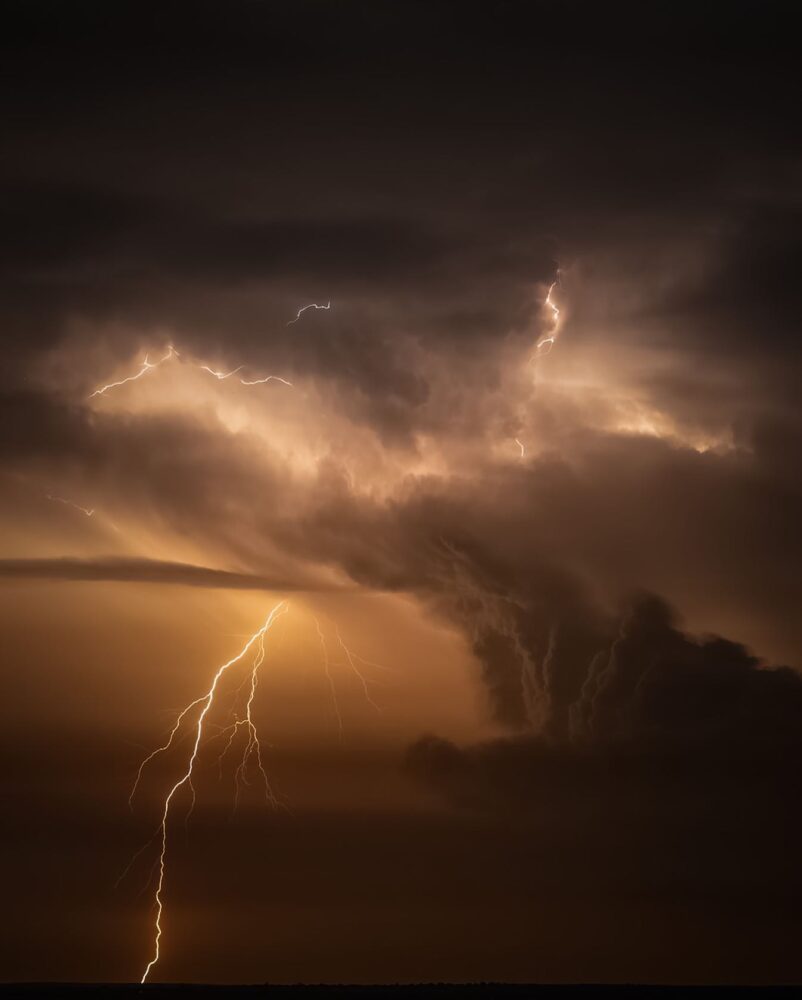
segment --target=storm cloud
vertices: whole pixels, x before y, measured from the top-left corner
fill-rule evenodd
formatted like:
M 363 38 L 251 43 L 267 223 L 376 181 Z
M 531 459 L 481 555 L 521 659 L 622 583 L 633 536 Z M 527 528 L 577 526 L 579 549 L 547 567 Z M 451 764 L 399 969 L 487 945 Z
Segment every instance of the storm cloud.
M 461 837 L 490 865 L 481 892 L 505 913 L 505 948 L 537 895 L 591 899 L 594 913 L 628 912 L 629 939 L 643 944 L 642 976 L 666 972 L 662 929 L 688 911 L 713 928 L 731 904 L 747 941 L 752 910 L 791 936 L 794 900 L 802 886 L 795 845 L 802 830 L 793 787 L 800 765 L 802 410 L 799 394 L 799 154 L 793 126 L 797 58 L 781 4 L 731 4 L 725 15 L 684 4 L 374 4 L 289 3 L 59 5 L 11 3 L 3 34 L 5 156 L 0 167 L 0 308 L 4 345 L 0 379 L 0 581 L 9 594 L 49 582 L 104 581 L 230 590 L 404 595 L 422 617 L 465 643 L 492 740 L 409 733 L 404 776 L 446 816 L 409 834 L 418 848 L 431 833 L 438 860 L 417 886 L 421 900 Z M 500 860 L 511 837 L 521 872 L 530 849 L 538 861 L 518 886 Z M 689 942 L 684 969 L 704 977 L 704 961 Z M 648 942 L 638 936 L 640 906 L 654 915 Z M 368 892 L 352 858 L 348 893 Z M 749 974 L 772 968 L 769 940 Z M 390 822 L 374 826 L 400 856 Z M 576 949 L 593 952 L 593 920 Z M 413 653 L 410 668 L 429 670 L 427 657 Z M 352 828 L 327 817 L 320 830 Z

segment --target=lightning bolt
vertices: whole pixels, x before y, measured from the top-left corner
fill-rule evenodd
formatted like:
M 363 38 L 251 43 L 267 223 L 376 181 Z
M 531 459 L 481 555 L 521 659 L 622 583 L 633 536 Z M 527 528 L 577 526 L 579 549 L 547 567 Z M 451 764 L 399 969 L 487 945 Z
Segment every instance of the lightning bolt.
M 352 651 L 344 642 L 338 628 L 335 623 L 334 629 L 337 640 L 345 655 L 347 664 L 362 686 L 366 701 L 379 713 L 381 708 L 372 698 L 370 694 L 367 679 L 356 665 L 358 661 L 365 666 L 381 670 L 391 669 L 382 665 L 365 659 Z M 312 614 L 322 651 L 324 671 L 330 690 L 334 713 L 337 720 L 339 734 L 341 741 L 343 734 L 343 722 L 333 675 L 331 670 L 332 664 L 326 639 L 318 619 Z
M 381 708 L 372 698 L 369 691 L 367 680 L 355 664 L 357 660 L 362 663 L 371 666 L 370 662 L 365 660 L 353 653 L 346 645 L 342 638 L 338 627 L 335 625 L 335 634 L 338 641 L 345 654 L 348 665 L 361 684 L 366 701 L 379 713 L 381 713 Z
M 240 378 L 238 380 L 243 386 L 249 386 L 265 384 L 271 381 L 277 381 L 291 388 L 293 383 L 283 378 L 272 374 L 263 378 L 251 380 Z M 200 369 L 207 372 L 217 379 L 222 381 L 240 372 L 245 366 L 241 365 L 236 368 L 226 372 L 215 370 L 206 365 L 197 365 Z
M 128 804 L 132 802 L 144 768 L 149 761 L 172 746 L 184 720 L 193 708 L 201 708 L 194 725 L 194 743 L 183 774 L 173 785 L 164 799 L 160 824 L 150 842 L 157 838 L 161 841 L 158 861 L 158 878 L 154 897 L 155 909 L 153 952 L 140 981 L 144 983 L 161 956 L 163 901 L 168 845 L 168 823 L 172 804 L 177 794 L 186 786 L 192 794 L 191 811 L 195 797 L 192 779 L 204 733 L 204 725 L 215 698 L 220 680 L 231 667 L 242 661 L 252 648 L 256 647 L 256 654 L 250 673 L 250 683 L 244 718 L 236 723 L 230 743 L 240 728 L 246 727 L 247 741 L 242 760 L 237 770 L 238 789 L 250 759 L 254 758 L 264 782 L 266 797 L 271 804 L 275 801 L 263 763 L 258 732 L 252 717 L 252 707 L 258 681 L 258 671 L 264 659 L 264 638 L 278 619 L 288 611 L 289 604 L 283 600 L 275 605 L 260 628 L 247 641 L 238 654 L 219 666 L 206 693 L 189 703 L 180 713 L 167 741 L 145 758 L 140 767 Z
M 523 458 L 525 457 L 525 448 L 522 442 L 516 437 L 514 441 L 520 450 L 520 457 Z
M 184 787 L 189 791 L 189 806 L 183 820 L 186 827 L 194 809 L 197 798 L 193 781 L 201 748 L 214 740 L 226 740 L 216 762 L 222 776 L 222 762 L 232 748 L 239 733 L 244 731 L 246 737 L 240 758 L 234 772 L 235 791 L 233 807 L 236 811 L 243 786 L 249 785 L 248 770 L 253 763 L 261 778 L 266 802 L 273 807 L 281 805 L 272 788 L 264 763 L 259 733 L 253 717 L 253 707 L 259 681 L 259 671 L 265 659 L 265 639 L 277 620 L 289 611 L 289 603 L 282 599 L 272 609 L 261 627 L 251 635 L 236 655 L 218 667 L 207 690 L 187 704 L 179 713 L 165 741 L 146 756 L 139 765 L 128 801 L 131 810 L 145 770 L 150 762 L 176 745 L 189 717 L 198 712 L 188 732 L 194 735 L 190 752 L 182 774 L 174 783 L 164 798 L 160 821 L 152 836 L 131 858 L 114 885 L 119 886 L 137 861 L 156 841 L 161 845 L 145 889 L 157 875 L 154 896 L 155 915 L 152 953 L 139 982 L 144 983 L 160 959 L 163 933 L 164 891 L 167 869 L 169 820 L 176 798 Z M 248 688 L 241 716 L 225 727 L 218 726 L 208 718 L 216 702 L 221 680 L 230 669 L 245 659 L 252 649 L 256 652 L 250 667 L 233 696 L 236 702 L 244 688 Z M 334 624 L 334 632 L 349 667 L 361 684 L 366 700 L 377 712 L 382 711 L 370 694 L 367 680 L 357 664 L 383 669 L 388 669 L 363 658 L 352 651 L 343 640 L 338 627 Z M 312 614 L 323 653 L 324 670 L 330 689 L 340 737 L 343 733 L 343 722 L 331 668 L 332 664 L 325 636 L 318 619 Z M 206 729 L 217 729 L 216 733 L 206 739 Z
M 297 313 L 294 319 L 290 320 L 287 324 L 288 326 L 296 324 L 300 319 L 303 313 L 310 309 L 319 310 L 330 310 L 331 306 L 331 300 L 325 304 L 310 303 L 300 308 Z
M 288 387 L 292 387 L 292 383 L 284 378 L 277 376 L 271 375 L 260 379 L 252 380 L 239 379 L 242 385 L 249 386 L 263 384 L 274 380 L 280 382 Z
M 139 379 L 148 373 L 174 357 L 181 357 L 171 344 L 167 352 L 162 358 L 155 362 L 149 362 L 147 353 L 145 356 L 142 366 L 139 371 L 132 375 L 115 382 L 107 384 L 93 391 L 88 398 L 92 398 L 104 394 L 108 391 Z
M 140 369 L 134 374 L 114 382 L 109 383 L 93 391 L 88 398 L 90 399 L 104 394 L 108 391 L 139 379 L 151 371 L 173 358 L 180 358 L 181 354 L 170 344 L 167 353 L 156 362 L 150 362 L 147 353 Z M 246 365 L 240 365 L 230 371 L 219 371 L 205 364 L 195 363 L 196 367 L 220 381 L 227 379 L 239 373 Z M 293 384 L 286 379 L 272 374 L 263 378 L 248 380 L 240 377 L 238 381 L 245 386 L 265 384 L 271 381 L 277 381 L 291 388 Z
M 258 650 L 252 666 L 251 673 L 245 679 L 242 686 L 249 682 L 249 694 L 246 702 L 244 717 L 236 721 L 219 735 L 223 736 L 229 731 L 229 739 L 218 759 L 218 766 L 222 772 L 222 761 L 230 750 L 239 731 L 244 728 L 246 732 L 247 738 L 240 762 L 235 771 L 235 786 L 234 809 L 238 806 L 242 785 L 248 785 L 247 770 L 250 759 L 254 759 L 263 782 L 266 803 L 276 808 L 279 803 L 272 789 L 262 758 L 261 745 L 257 729 L 252 716 L 252 708 L 258 683 L 258 671 L 265 658 L 264 634 L 259 639 Z
M 58 502 L 68 506 L 82 513 L 88 517 L 92 517 L 95 513 L 95 509 L 88 509 L 68 499 L 56 495 L 46 494 L 46 498 L 50 501 Z
M 200 369 L 210 374 L 219 380 L 224 380 L 238 373 L 244 366 L 241 365 L 234 369 L 227 372 L 216 371 L 206 365 L 197 365 Z
M 552 293 L 559 280 L 558 277 L 550 286 L 545 301 L 545 305 L 551 309 L 553 317 L 553 321 L 555 328 L 559 325 L 560 319 L 560 310 L 552 300 Z
M 554 302 L 552 297 L 555 286 L 559 283 L 559 277 L 560 273 L 558 269 L 556 279 L 550 284 L 545 300 L 544 305 L 550 309 L 552 316 L 552 328 L 550 333 L 540 339 L 536 345 L 536 351 L 541 354 L 549 354 L 554 345 L 558 335 L 561 318 L 561 310 Z

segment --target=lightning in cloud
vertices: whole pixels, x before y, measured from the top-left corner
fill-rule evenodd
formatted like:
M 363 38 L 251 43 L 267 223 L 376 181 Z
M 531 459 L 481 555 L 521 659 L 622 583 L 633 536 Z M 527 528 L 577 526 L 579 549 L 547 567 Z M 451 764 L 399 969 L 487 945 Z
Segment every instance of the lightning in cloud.
M 557 327 L 560 321 L 560 310 L 552 300 L 552 294 L 555 287 L 558 283 L 559 279 L 558 277 L 550 286 L 544 303 L 552 310 L 554 326 Z
M 300 319 L 303 313 L 310 309 L 319 310 L 330 310 L 331 306 L 331 300 L 325 304 L 311 303 L 299 308 L 295 317 L 287 323 L 288 326 L 296 324 Z
M 174 357 L 181 357 L 171 344 L 169 346 L 166 354 L 156 362 L 150 362 L 147 353 L 141 367 L 135 374 L 114 382 L 109 383 L 93 391 L 88 398 L 92 398 L 104 394 L 108 391 L 139 379 Z
M 219 380 L 224 380 L 236 374 L 245 366 L 241 365 L 227 372 L 216 371 L 206 365 L 197 365 L 201 370 L 205 371 L 214 377 Z
M 270 375 L 265 377 L 251 380 L 240 377 L 238 380 L 243 386 L 249 386 L 265 384 L 271 381 L 277 381 L 291 388 L 293 384 L 288 380 L 278 376 Z M 241 365 L 229 371 L 217 371 L 206 365 L 197 365 L 201 370 L 205 371 L 220 381 L 227 379 L 239 373 L 246 365 Z
M 267 801 L 276 804 L 264 766 L 258 731 L 251 715 L 258 682 L 258 671 L 265 658 L 264 638 L 280 617 L 287 613 L 289 606 L 284 599 L 275 605 L 262 625 L 247 641 L 239 653 L 218 667 L 206 692 L 188 704 L 179 715 L 166 742 L 146 757 L 140 766 L 129 802 L 131 804 L 145 766 L 158 755 L 172 747 L 184 721 L 193 709 L 200 709 L 194 724 L 194 738 L 191 751 L 183 773 L 174 783 L 164 799 L 160 823 L 154 835 L 142 851 L 155 839 L 159 839 L 158 876 L 154 898 L 155 910 L 153 951 L 141 979 L 143 984 L 160 958 L 163 931 L 162 922 L 164 907 L 163 895 L 165 882 L 168 847 L 168 830 L 171 808 L 180 791 L 186 787 L 191 794 L 190 813 L 194 803 L 193 777 L 204 735 L 208 715 L 215 701 L 221 679 L 234 666 L 242 661 L 253 648 L 256 652 L 248 678 L 248 694 L 243 718 L 236 722 L 226 750 L 230 747 L 237 732 L 244 728 L 246 732 L 246 744 L 241 762 L 236 771 L 237 795 L 241 783 L 247 783 L 246 772 L 249 762 L 254 760 L 263 780 Z
M 513 440 L 520 450 L 520 457 L 523 458 L 525 457 L 525 447 L 521 441 L 517 437 Z
M 95 509 L 88 509 L 68 499 L 56 495 L 46 494 L 46 498 L 50 501 L 61 503 L 72 508 L 88 517 L 92 517 L 95 513 Z
M 91 399 L 128 383 L 136 381 L 171 359 L 181 357 L 180 353 L 170 344 L 167 353 L 157 361 L 150 363 L 147 353 L 139 370 L 134 374 L 102 386 L 92 392 L 87 398 Z M 198 369 L 203 371 L 220 381 L 226 380 L 240 373 L 246 366 L 242 364 L 231 370 L 216 370 L 209 365 L 193 362 Z M 291 388 L 293 383 L 282 377 L 274 375 L 269 375 L 265 377 L 253 379 L 238 378 L 239 383 L 245 386 L 251 386 L 265 384 L 272 381 L 277 381 Z
M 546 296 L 544 304 L 551 311 L 552 317 L 552 329 L 548 334 L 540 339 L 536 345 L 536 351 L 540 354 L 549 354 L 554 345 L 558 335 L 561 319 L 561 311 L 554 301 L 553 296 L 554 289 L 560 280 L 558 270 L 556 279 L 550 285 Z
M 279 376 L 270 375 L 263 378 L 251 380 L 240 379 L 241 385 L 250 386 L 268 383 L 271 381 L 277 381 L 291 388 L 293 384 L 289 381 Z

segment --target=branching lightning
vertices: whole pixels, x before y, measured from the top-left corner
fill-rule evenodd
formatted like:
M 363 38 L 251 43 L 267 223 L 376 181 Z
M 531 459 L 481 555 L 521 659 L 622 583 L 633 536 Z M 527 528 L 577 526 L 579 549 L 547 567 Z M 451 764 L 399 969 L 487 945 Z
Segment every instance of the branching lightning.
M 202 747 L 215 740 L 225 741 L 216 761 L 222 772 L 222 762 L 233 747 L 238 734 L 243 730 L 246 738 L 239 762 L 234 772 L 235 791 L 234 806 L 236 810 L 243 786 L 249 785 L 248 768 L 253 764 L 260 777 L 266 802 L 273 807 L 281 804 L 274 793 L 264 763 L 259 733 L 253 717 L 253 707 L 259 680 L 259 670 L 265 659 L 265 639 L 277 620 L 289 611 L 288 601 L 282 599 L 272 609 L 261 627 L 249 637 L 239 653 L 218 667 L 206 692 L 190 702 L 180 711 L 165 741 L 141 760 L 128 800 L 131 810 L 146 767 L 156 758 L 176 746 L 182 733 L 190 734 L 192 746 L 182 774 L 173 784 L 162 801 L 160 822 L 150 839 L 134 854 L 117 880 L 116 886 L 125 878 L 137 860 L 156 842 L 161 846 L 147 885 L 157 876 L 154 897 L 155 914 L 152 953 L 140 980 L 143 984 L 160 958 L 163 932 L 164 895 L 168 849 L 168 829 L 172 808 L 180 791 L 186 787 L 189 793 L 189 804 L 184 820 L 186 826 L 195 806 L 194 775 Z M 233 667 L 243 661 L 251 650 L 256 651 L 250 668 L 234 693 L 235 700 L 246 690 L 244 705 L 238 718 L 225 727 L 217 726 L 208 716 L 216 701 L 222 678 Z M 359 656 L 347 646 L 335 624 L 334 631 L 349 667 L 361 684 L 367 701 L 377 711 L 381 710 L 370 696 L 367 680 L 356 664 L 385 669 Z M 313 616 L 323 654 L 324 667 L 341 738 L 343 731 L 343 722 L 331 668 L 332 664 L 324 633 L 317 618 Z M 189 728 L 184 725 L 194 712 L 198 713 Z M 204 736 L 209 728 L 219 730 L 209 737 Z
M 310 309 L 319 310 L 330 310 L 331 306 L 331 301 L 329 301 L 325 304 L 310 303 L 304 306 L 299 309 L 294 319 L 290 320 L 287 324 L 288 326 L 296 324 L 300 319 L 303 313 Z
M 148 355 L 146 354 L 142 365 L 138 372 L 121 380 L 107 384 L 93 391 L 88 398 L 92 398 L 104 394 L 111 389 L 119 387 L 130 382 L 136 381 L 148 373 L 174 357 L 181 357 L 171 344 L 167 352 L 162 358 L 155 362 L 149 362 Z
M 147 353 L 140 369 L 134 374 L 125 378 L 107 384 L 95 390 L 89 395 L 89 399 L 104 394 L 108 391 L 139 379 L 171 359 L 181 357 L 180 353 L 170 344 L 167 353 L 156 362 L 150 362 Z M 226 380 L 242 371 L 246 366 L 242 364 L 233 369 L 226 371 L 217 370 L 205 364 L 193 362 L 198 369 L 203 371 L 220 381 Z M 251 380 L 240 377 L 238 381 L 245 386 L 263 385 L 274 380 L 292 388 L 292 383 L 287 379 L 274 375 L 270 375 L 265 377 Z
M 249 386 L 265 384 L 271 381 L 277 381 L 291 388 L 293 383 L 279 376 L 271 375 L 263 378 L 251 380 L 240 378 L 238 380 L 243 386 Z M 245 366 L 241 365 L 234 369 L 227 372 L 216 371 L 205 365 L 197 365 L 200 369 L 205 371 L 221 381 L 239 373 Z
M 357 665 L 359 663 L 372 668 L 383 670 L 390 669 L 362 658 L 346 645 L 335 623 L 334 630 L 337 641 L 345 655 L 345 662 L 358 681 L 363 690 L 366 702 L 376 711 L 380 713 L 382 708 L 371 697 L 369 689 L 369 682 Z M 343 722 L 333 675 L 331 669 L 333 663 L 331 659 L 325 635 L 318 619 L 313 614 L 312 618 L 315 624 L 322 652 L 324 671 L 330 690 L 334 714 L 337 720 L 340 739 L 343 735 Z
M 194 739 L 191 752 L 183 774 L 173 785 L 164 799 L 160 823 L 152 840 L 158 838 L 160 842 L 157 884 L 154 897 L 156 913 L 154 924 L 153 953 L 140 980 L 143 984 L 160 957 L 162 933 L 163 900 L 168 842 L 168 824 L 172 804 L 180 790 L 186 786 L 192 794 L 190 813 L 194 802 L 193 775 L 204 733 L 204 725 L 215 698 L 221 679 L 231 667 L 243 660 L 252 648 L 256 647 L 256 653 L 249 676 L 249 690 L 243 718 L 235 722 L 224 754 L 228 751 L 239 729 L 246 728 L 247 740 L 241 762 L 236 771 L 237 796 L 241 782 L 247 783 L 246 772 L 249 761 L 255 760 L 264 784 L 266 798 L 272 805 L 276 803 L 263 762 L 258 731 L 252 717 L 252 707 L 258 682 L 258 671 L 265 657 L 264 638 L 278 619 L 288 611 L 288 604 L 283 599 L 273 607 L 261 628 L 250 637 L 238 654 L 218 668 L 206 693 L 188 704 L 181 712 L 166 742 L 146 757 L 139 768 L 129 802 L 131 804 L 145 766 L 158 755 L 171 748 L 184 720 L 193 709 L 200 708 L 194 727 Z
M 345 654 L 348 665 L 361 684 L 364 694 L 366 700 L 377 712 L 381 713 L 381 708 L 372 698 L 370 694 L 366 678 L 358 668 L 355 661 L 359 661 L 368 665 L 373 665 L 355 654 L 351 651 L 342 638 L 338 627 L 335 626 L 335 633 L 337 640 Z

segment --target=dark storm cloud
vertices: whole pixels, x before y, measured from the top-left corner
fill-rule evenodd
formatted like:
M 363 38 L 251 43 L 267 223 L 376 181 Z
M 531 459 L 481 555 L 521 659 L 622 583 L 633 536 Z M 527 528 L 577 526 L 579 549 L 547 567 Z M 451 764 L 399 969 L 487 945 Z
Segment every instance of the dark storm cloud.
M 362 498 L 334 469 L 319 479 L 315 502 L 268 526 L 292 554 L 330 561 L 363 585 L 416 591 L 459 620 L 473 642 L 502 717 L 520 723 L 551 705 L 548 725 L 566 726 L 565 699 L 577 684 L 577 664 L 608 631 L 618 595 L 640 585 L 659 589 L 703 622 L 717 617 L 740 629 L 745 623 L 781 656 L 797 656 L 802 642 L 796 616 L 796 566 L 802 550 L 798 521 L 799 479 L 767 464 L 763 453 L 703 454 L 653 439 L 573 431 L 565 455 L 546 455 L 522 468 L 490 464 L 474 469 L 479 478 L 420 478 L 387 503 Z M 795 469 L 791 442 L 780 437 L 773 446 L 778 466 L 784 456 Z
M 191 16 L 176 6 L 12 5 L 4 44 L 6 69 L 2 303 L 8 350 L 3 372 L 2 445 L 7 471 L 86 474 L 103 495 L 152 512 L 166 524 L 216 540 L 258 577 L 276 554 L 329 563 L 367 585 L 414 590 L 466 627 L 501 718 L 565 732 L 588 651 L 609 629 L 608 612 L 591 609 L 632 584 L 654 586 L 682 604 L 701 605 L 710 593 L 800 649 L 794 568 L 802 549 L 798 526 L 798 357 L 793 324 L 798 305 L 790 262 L 798 234 L 789 107 L 793 66 L 777 7 L 731 6 L 726 18 L 674 4 L 635 8 L 531 6 L 500 5 L 405 4 L 403 9 L 309 3 L 298 5 L 196 5 Z M 77 319 L 94 324 L 110 355 L 124 362 L 145 345 L 152 329 L 169 327 L 188 351 L 258 368 L 271 362 L 334 384 L 344 411 L 376 432 L 384 446 L 411 449 L 420 427 L 474 435 L 492 406 L 476 388 L 498 385 L 497 350 L 509 334 L 530 345 L 538 336 L 537 284 L 549 281 L 559 260 L 585 269 L 571 306 L 576 322 L 559 349 L 593 340 L 579 322 L 588 315 L 612 358 L 654 347 L 678 362 L 671 368 L 638 372 L 652 399 L 690 426 L 728 426 L 754 455 L 722 457 L 586 430 L 594 412 L 575 417 L 536 402 L 541 425 L 573 459 L 550 454 L 519 473 L 476 460 L 480 484 L 424 479 L 386 503 L 359 497 L 333 463 L 319 473 L 314 499 L 301 503 L 273 460 L 230 436 L 206 413 L 170 418 L 88 416 L 81 404 L 30 388 L 31 370 Z M 314 299 L 335 301 L 323 320 L 286 327 L 299 305 Z M 457 399 L 437 400 L 432 372 L 453 372 Z M 271 496 L 271 510 L 252 507 L 252 496 Z M 611 280 L 627 294 L 601 295 Z
M 802 830 L 802 816 L 793 791 L 802 760 L 799 720 L 802 709 L 802 680 L 791 669 L 766 669 L 740 645 L 715 637 L 692 640 L 676 627 L 671 610 L 657 597 L 641 597 L 623 618 L 618 636 L 585 660 L 584 678 L 569 709 L 571 728 L 561 734 L 520 736 L 462 748 L 435 737 L 424 738 L 411 748 L 408 761 L 411 771 L 461 809 L 526 824 L 535 843 L 552 845 L 553 860 L 540 863 L 559 865 L 564 891 L 602 892 L 616 908 L 626 898 L 679 905 L 695 915 L 757 908 L 771 920 L 784 920 L 802 884 L 802 869 L 794 846 Z
M 242 806 L 232 823 L 229 806 L 207 808 L 207 791 L 219 787 L 215 772 L 199 785 L 198 807 L 170 870 L 169 949 L 165 949 L 164 977 L 258 981 L 269 965 L 271 981 L 348 978 L 353 968 L 376 980 L 451 978 L 577 979 L 626 979 L 635 973 L 645 981 L 792 980 L 795 974 L 795 882 L 782 883 L 777 852 L 766 851 L 762 862 L 774 875 L 770 893 L 745 875 L 724 891 L 725 865 L 696 882 L 696 869 L 683 868 L 686 856 L 650 841 L 651 879 L 640 893 L 620 880 L 621 871 L 599 867 L 601 845 L 579 833 L 497 815 L 383 812 L 364 810 L 270 812 Z M 10 788 L 7 828 L 15 884 L 27 886 L 2 944 L 7 975 L 22 978 L 48 948 L 50 974 L 79 978 L 87 964 L 108 980 L 139 968 L 150 901 L 140 892 L 150 864 L 145 858 L 114 893 L 110 890 L 126 860 L 152 832 L 151 815 L 142 803 L 134 819 L 125 807 L 125 778 L 137 767 L 137 748 L 122 746 L 118 737 L 55 732 L 49 748 L 31 748 L 22 761 L 18 744 L 6 742 L 26 778 Z M 75 909 L 65 914 L 64 898 L 80 899 L 82 921 L 98 928 L 92 935 L 68 933 Z M 308 769 L 342 780 L 328 754 L 307 762 Z M 271 770 L 282 776 L 281 750 L 271 753 Z M 617 834 L 628 847 L 636 835 L 621 823 Z M 57 839 L 51 829 L 55 811 L 62 819 Z M 321 943 L 310 954 L 307 942 L 312 931 Z M 732 845 L 732 833 L 724 829 L 721 844 Z
M 726 622 L 746 621 L 763 646 L 796 663 L 802 643 L 796 609 L 796 565 L 802 553 L 797 514 L 800 489 L 798 470 L 799 437 L 784 426 L 763 425 L 752 452 L 704 453 L 648 438 L 590 432 L 571 423 L 563 428 L 570 446 L 519 467 L 476 459 L 470 476 L 431 476 L 408 480 L 390 499 L 366 496 L 333 457 L 322 463 L 311 480 L 297 481 L 278 457 L 244 434 L 232 436 L 211 417 L 86 415 L 83 409 L 20 394 L 5 398 L 2 442 L 5 465 L 46 483 L 46 492 L 59 493 L 59 481 L 85 482 L 81 495 L 101 510 L 153 517 L 162 528 L 201 537 L 223 563 L 270 580 L 315 578 L 314 566 L 326 565 L 363 586 L 416 592 L 464 626 L 481 661 L 499 715 L 520 725 L 548 709 L 549 726 L 565 727 L 565 693 L 576 685 L 576 659 L 609 630 L 609 613 L 621 592 L 641 585 L 660 590 L 702 622 L 727 611 Z M 256 496 L 270 497 L 269 504 L 253 504 Z
M 62 557 L 54 559 L 0 559 L 0 579 L 23 580 L 103 581 L 169 584 L 198 587 L 246 590 L 277 591 L 318 590 L 320 585 L 310 581 L 263 577 L 182 563 L 139 558 L 108 557 L 93 559 Z
M 261 828 L 252 836 L 260 877 L 231 850 L 237 878 L 212 870 L 219 897 L 278 899 L 284 912 L 252 925 L 296 928 L 302 962 L 279 965 L 289 978 L 309 975 L 309 925 L 291 907 L 349 900 L 314 936 L 322 952 L 358 911 L 367 940 L 402 969 L 421 944 L 420 926 L 388 934 L 386 900 L 418 901 L 409 911 L 452 956 L 456 979 L 489 967 L 464 956 L 519 956 L 499 974 L 537 975 L 637 978 L 797 978 L 800 813 L 795 788 L 801 761 L 802 681 L 789 669 L 770 669 L 737 642 L 685 635 L 662 599 L 639 599 L 621 619 L 620 596 L 641 586 L 665 595 L 701 628 L 726 618 L 724 634 L 756 636 L 772 660 L 802 664 L 799 593 L 802 426 L 799 397 L 797 53 L 783 5 L 553 4 L 172 3 L 10 3 L 2 13 L 4 159 L 0 168 L 0 313 L 4 342 L 0 403 L 0 457 L 13 517 L 24 514 L 16 497 L 76 482 L 98 510 L 204 546 L 206 567 L 131 558 L 0 559 L 0 578 L 117 580 L 237 588 L 311 587 L 322 568 L 362 587 L 410 592 L 466 636 L 505 739 L 463 748 L 431 736 L 410 750 L 410 770 L 453 808 L 446 820 L 325 820 L 299 849 L 296 828 L 265 852 Z M 374 435 L 378 461 L 418 455 L 423 432 L 458 451 L 446 472 L 404 476 L 390 492 L 362 487 L 335 445 L 303 479 L 261 438 L 233 430 L 199 400 L 177 414 L 92 411 L 85 398 L 100 381 L 171 336 L 186 358 L 305 377 L 358 434 Z M 521 418 L 503 352 L 527 359 L 549 317 L 539 307 L 560 263 L 566 323 L 550 360 L 579 360 L 682 431 L 711 432 L 735 446 L 707 450 L 619 431 L 605 399 L 563 400 L 543 377 L 525 402 L 534 442 L 525 462 L 500 460 L 491 445 L 517 435 Z M 37 817 L 23 783 L 14 815 L 19 845 L 65 814 L 64 867 L 75 898 L 84 898 L 88 830 L 99 831 L 94 796 L 58 799 L 87 765 L 54 752 L 38 763 L 48 807 Z M 21 927 L 34 940 L 65 872 L 42 851 L 26 855 Z M 332 310 L 287 327 L 298 307 L 332 299 Z M 188 878 L 175 896 L 209 906 Z M 64 928 L 51 926 L 44 939 L 63 949 Z M 207 868 L 219 821 L 196 868 Z M 443 928 L 463 928 L 449 945 Z
M 781 266 L 794 233 L 774 223 L 789 200 L 772 180 L 792 176 L 793 149 L 781 111 L 789 74 L 776 19 L 741 6 L 731 10 L 725 28 L 715 16 L 667 6 L 602 11 L 583 4 L 569 20 L 547 5 L 503 5 L 491 20 L 480 5 L 405 5 L 404 12 L 310 3 L 291 7 L 238 4 L 223 16 L 214 5 L 199 5 L 190 19 L 180 7 L 119 6 L 113 17 L 90 4 L 13 9 L 7 52 L 9 145 L 5 187 L 4 297 L 9 339 L 18 351 L 56 340 L 68 320 L 78 317 L 174 325 L 191 346 L 225 345 L 238 364 L 244 347 L 255 365 L 269 358 L 357 386 L 372 400 L 412 371 L 353 366 L 353 358 L 382 353 L 408 333 L 453 353 L 474 335 L 490 340 L 532 322 L 533 287 L 552 275 L 555 261 L 627 248 L 647 273 L 657 265 L 641 252 L 661 233 L 682 234 L 691 250 L 720 227 L 739 230 L 744 248 L 709 289 L 681 290 L 682 296 L 709 297 L 709 320 L 694 319 L 695 349 L 713 354 L 731 315 L 762 314 L 765 293 L 774 290 L 771 309 L 788 311 Z M 309 297 L 333 298 L 345 316 L 288 339 L 284 323 Z M 750 253 L 774 286 L 740 281 Z M 394 422 L 413 424 L 421 415 L 414 398 L 403 400 Z M 684 302 L 659 303 L 661 315 L 671 323 Z M 368 406 L 364 413 L 380 422 L 382 409 Z

